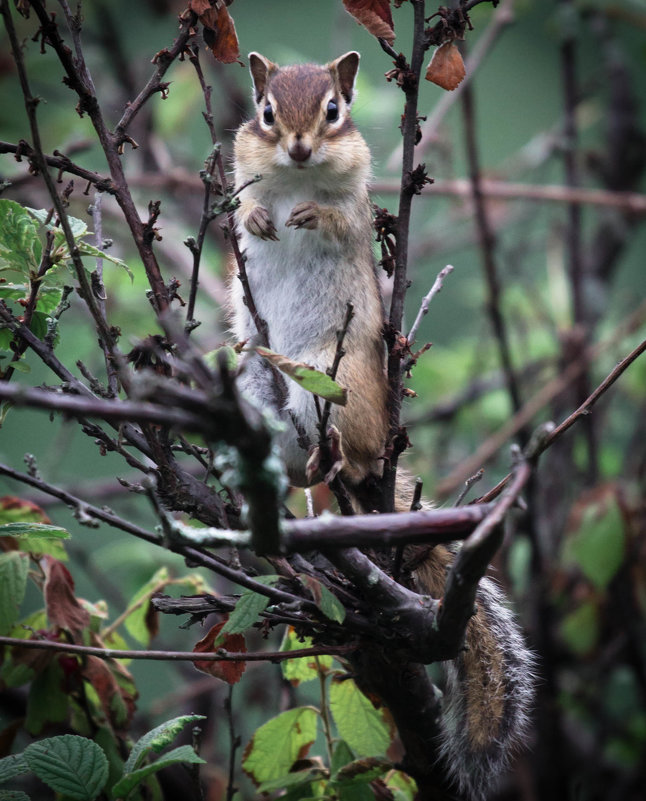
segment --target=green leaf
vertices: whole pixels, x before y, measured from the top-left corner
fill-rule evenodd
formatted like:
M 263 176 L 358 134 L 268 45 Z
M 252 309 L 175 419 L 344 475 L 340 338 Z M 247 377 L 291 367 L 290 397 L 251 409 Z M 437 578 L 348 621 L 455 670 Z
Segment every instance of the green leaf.
M 182 762 L 193 764 L 206 764 L 205 760 L 198 756 L 190 745 L 184 745 L 178 747 L 167 753 L 159 757 L 156 761 L 124 775 L 122 779 L 112 788 L 112 794 L 114 798 L 119 798 L 124 797 L 147 777 L 168 766 Z
M 48 554 L 60 560 L 65 561 L 67 557 L 62 541 L 70 537 L 70 533 L 60 527 L 47 524 L 22 522 L 0 525 L 0 536 L 11 536 L 16 538 L 19 550 L 36 557 Z
M 359 756 L 377 756 L 385 753 L 391 741 L 389 730 L 381 714 L 372 704 L 351 679 L 344 680 L 333 680 L 330 687 L 330 708 L 340 736 L 345 740 L 350 748 Z
M 124 772 L 132 772 L 141 761 L 144 755 L 151 751 L 158 753 L 171 743 L 180 731 L 188 724 L 195 721 L 206 719 L 203 715 L 190 714 L 182 716 L 166 721 L 148 732 L 140 738 L 134 746 L 124 766 Z
M 319 678 L 319 665 L 323 670 L 332 668 L 333 658 L 329 655 L 320 655 L 318 661 L 313 657 L 299 657 L 286 660 L 281 663 L 281 669 L 284 677 L 294 685 Z M 311 637 L 304 637 L 301 642 L 292 626 L 288 626 L 280 648 L 282 652 L 293 650 L 312 647 L 313 643 Z
M 565 551 L 566 561 L 576 563 L 591 583 L 599 590 L 605 590 L 623 563 L 625 552 L 625 536 L 623 522 L 617 501 L 614 497 L 610 500 L 606 498 L 600 503 L 592 503 L 584 509 L 580 526 L 574 535 L 568 540 Z
M 385 784 L 393 795 L 395 801 L 413 801 L 417 796 L 417 792 L 418 788 L 414 779 L 405 772 L 397 770 L 392 770 L 387 776 L 385 780 Z
M 26 748 L 24 754 L 30 769 L 44 782 L 54 790 L 78 801 L 93 801 L 103 788 L 108 777 L 108 764 L 105 754 L 97 744 L 86 738 L 75 735 L 61 735 L 33 743 Z
M 132 281 L 134 281 L 134 275 L 126 263 L 122 260 L 116 257 L 110 255 L 88 243 L 82 241 L 77 243 L 78 250 L 82 255 L 89 256 L 96 258 L 102 258 L 124 269 Z
M 2 784 L 17 776 L 29 772 L 29 767 L 23 754 L 17 754 L 0 759 L 0 784 Z
M 7 536 L 18 537 L 29 536 L 41 539 L 69 539 L 70 535 L 68 531 L 60 527 L 48 524 L 27 522 L 17 522 L 0 525 L 0 536 Z
M 151 633 L 147 624 L 147 619 L 151 596 L 158 591 L 171 579 L 167 567 L 160 567 L 153 575 L 135 594 L 126 607 L 133 610 L 125 617 L 124 624 L 129 634 L 140 643 L 147 647 L 151 639 Z
M 301 707 L 288 710 L 268 721 L 258 728 L 245 749 L 242 764 L 244 770 L 258 784 L 276 779 L 287 774 L 296 760 L 305 756 L 316 738 L 317 720 L 317 711 L 309 707 Z
M 227 621 L 218 634 L 217 642 L 221 641 L 224 634 L 231 634 L 242 633 L 248 629 L 258 621 L 259 616 L 265 609 L 269 603 L 269 598 L 253 591 L 248 591 L 243 593 L 236 604 L 235 609 L 231 612 Z
M 266 793 L 289 788 L 293 788 L 310 783 L 321 779 L 323 772 L 321 768 L 309 768 L 307 769 L 288 773 L 275 779 L 262 783 L 258 788 L 258 793 Z
M 347 401 L 347 390 L 343 388 L 325 373 L 318 370 L 306 364 L 295 361 L 264 347 L 259 346 L 254 349 L 258 354 L 267 360 L 274 366 L 309 392 L 338 405 L 345 405 Z
M 51 314 L 57 307 L 61 299 L 62 291 L 60 287 L 52 286 L 46 286 L 41 283 L 38 293 L 37 305 L 36 308 L 41 312 L 47 314 Z M 0 297 L 6 301 L 16 301 L 24 299 L 28 297 L 31 290 L 29 285 L 24 283 L 19 284 L 11 283 L 0 284 Z
M 335 783 L 346 785 L 355 784 L 366 784 L 385 775 L 392 767 L 392 763 L 390 760 L 374 757 L 368 757 L 355 760 L 343 766 L 335 775 Z
M 312 577 L 304 574 L 298 574 L 299 579 L 305 584 L 312 594 L 314 602 L 321 611 L 330 619 L 339 623 L 343 623 L 346 615 L 346 610 L 339 600 L 334 595 L 323 583 Z
M 238 365 L 238 355 L 232 346 L 224 346 L 208 352 L 203 355 L 203 359 L 210 368 L 216 369 L 220 360 L 222 358 L 229 372 L 236 372 Z
M 24 597 L 26 586 L 29 561 L 29 557 L 24 553 L 14 551 L 0 554 L 0 634 L 5 636 L 18 618 L 20 605 Z
M 336 745 L 333 753 L 330 767 L 333 778 L 344 766 L 352 762 L 355 758 L 350 748 L 344 740 L 339 740 Z
M 42 245 L 38 231 L 38 227 L 30 216 L 26 209 L 16 202 L 6 199 L 0 199 L 0 272 L 7 270 L 14 271 L 27 278 L 32 273 L 37 272 L 42 254 Z
M 54 659 L 43 671 L 37 674 L 30 686 L 27 702 L 27 712 L 25 722 L 25 727 L 30 734 L 35 735 L 40 734 L 44 726 L 49 723 L 60 723 L 66 719 L 69 706 L 69 697 L 63 689 L 64 683 L 64 675 L 59 661 Z
M 582 656 L 592 651 L 598 642 L 599 630 L 599 615 L 596 603 L 589 601 L 581 604 L 578 608 L 563 619 L 560 626 L 562 636 L 575 654 Z
M 0 801 L 31 801 L 29 796 L 22 791 L 10 790 L 6 790 L 0 789 Z

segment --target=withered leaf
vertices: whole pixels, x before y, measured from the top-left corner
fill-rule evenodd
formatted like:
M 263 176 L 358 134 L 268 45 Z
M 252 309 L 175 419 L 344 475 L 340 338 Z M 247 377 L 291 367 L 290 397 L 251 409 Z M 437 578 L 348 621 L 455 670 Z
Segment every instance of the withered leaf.
M 455 42 L 445 42 L 436 49 L 427 68 L 425 78 L 446 90 L 451 91 L 455 90 L 465 77 L 466 73 L 464 62 L 461 54 Z
M 59 627 L 70 632 L 76 641 L 83 630 L 88 627 L 90 622 L 90 614 L 79 602 L 75 595 L 73 578 L 65 565 L 58 560 L 50 556 L 44 556 L 41 562 L 45 575 L 44 593 L 47 616 L 51 625 Z
M 391 45 L 395 39 L 394 26 L 390 5 L 390 0 L 343 0 L 346 10 L 373 35 L 384 39 Z
M 216 661 L 196 660 L 192 663 L 199 670 L 222 680 L 231 685 L 236 683 L 241 679 L 246 667 L 246 663 L 241 661 Z M 197 653 L 214 653 L 214 643 L 227 620 L 225 620 L 212 627 L 203 639 L 196 644 L 193 650 Z M 222 641 L 218 643 L 218 647 L 236 653 L 247 652 L 245 641 L 243 634 L 226 634 Z
M 233 20 L 223 0 L 190 0 L 189 8 L 198 15 L 199 20 L 204 27 L 204 40 L 216 59 L 223 63 L 233 63 L 239 61 L 239 45 Z

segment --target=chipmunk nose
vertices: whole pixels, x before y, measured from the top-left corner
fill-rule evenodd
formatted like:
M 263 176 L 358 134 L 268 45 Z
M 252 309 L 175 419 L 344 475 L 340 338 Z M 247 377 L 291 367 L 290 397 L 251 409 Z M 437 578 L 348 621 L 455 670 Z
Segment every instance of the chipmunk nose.
M 295 141 L 289 146 L 288 153 L 292 160 L 301 163 L 307 161 L 311 155 L 312 151 L 311 147 L 305 144 L 302 140 L 301 134 L 296 134 Z

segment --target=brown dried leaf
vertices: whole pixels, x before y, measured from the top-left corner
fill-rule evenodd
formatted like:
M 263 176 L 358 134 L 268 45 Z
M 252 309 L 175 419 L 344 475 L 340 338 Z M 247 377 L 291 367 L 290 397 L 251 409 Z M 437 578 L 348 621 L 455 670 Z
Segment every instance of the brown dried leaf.
M 425 78 L 446 90 L 451 91 L 455 90 L 465 77 L 466 73 L 464 62 L 461 53 L 454 42 L 446 42 L 435 50 L 427 69 Z
M 189 5 L 189 9 L 195 13 L 199 16 L 203 15 L 206 12 L 211 8 L 211 3 L 207 0 L 190 0 Z
M 204 40 L 216 59 L 223 63 L 233 63 L 239 61 L 239 45 L 233 20 L 222 0 L 216 0 L 213 4 L 207 0 L 191 0 L 191 9 L 198 14 L 200 21 L 204 27 Z
M 346 10 L 373 35 L 384 39 L 391 45 L 395 39 L 394 26 L 390 5 L 390 0 L 343 0 Z
M 246 662 L 194 660 L 193 664 L 199 670 L 222 680 L 231 685 L 236 683 L 241 679 L 246 667 Z M 225 620 L 212 627 L 205 637 L 196 644 L 193 651 L 197 653 L 214 653 L 214 643 L 226 622 L 227 621 Z M 218 647 L 235 653 L 246 652 L 246 644 L 243 634 L 225 634 L 223 640 L 219 643 Z
M 44 595 L 48 619 L 51 625 L 59 627 L 72 633 L 75 641 L 79 638 L 81 632 L 90 625 L 90 614 L 78 601 L 74 592 L 74 581 L 67 567 L 61 562 L 50 556 L 44 556 L 41 562 L 45 575 Z

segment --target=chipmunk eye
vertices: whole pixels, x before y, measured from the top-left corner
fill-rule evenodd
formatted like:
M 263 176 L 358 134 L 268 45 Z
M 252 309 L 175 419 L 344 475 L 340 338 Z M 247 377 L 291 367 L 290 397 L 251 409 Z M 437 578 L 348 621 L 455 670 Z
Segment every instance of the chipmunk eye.
M 273 124 L 275 120 L 271 103 L 267 103 L 264 109 L 263 114 L 263 118 L 265 123 L 269 125 Z
M 334 100 L 330 100 L 327 105 L 326 120 L 331 122 L 332 121 L 336 121 L 338 118 L 338 108 L 337 104 Z

